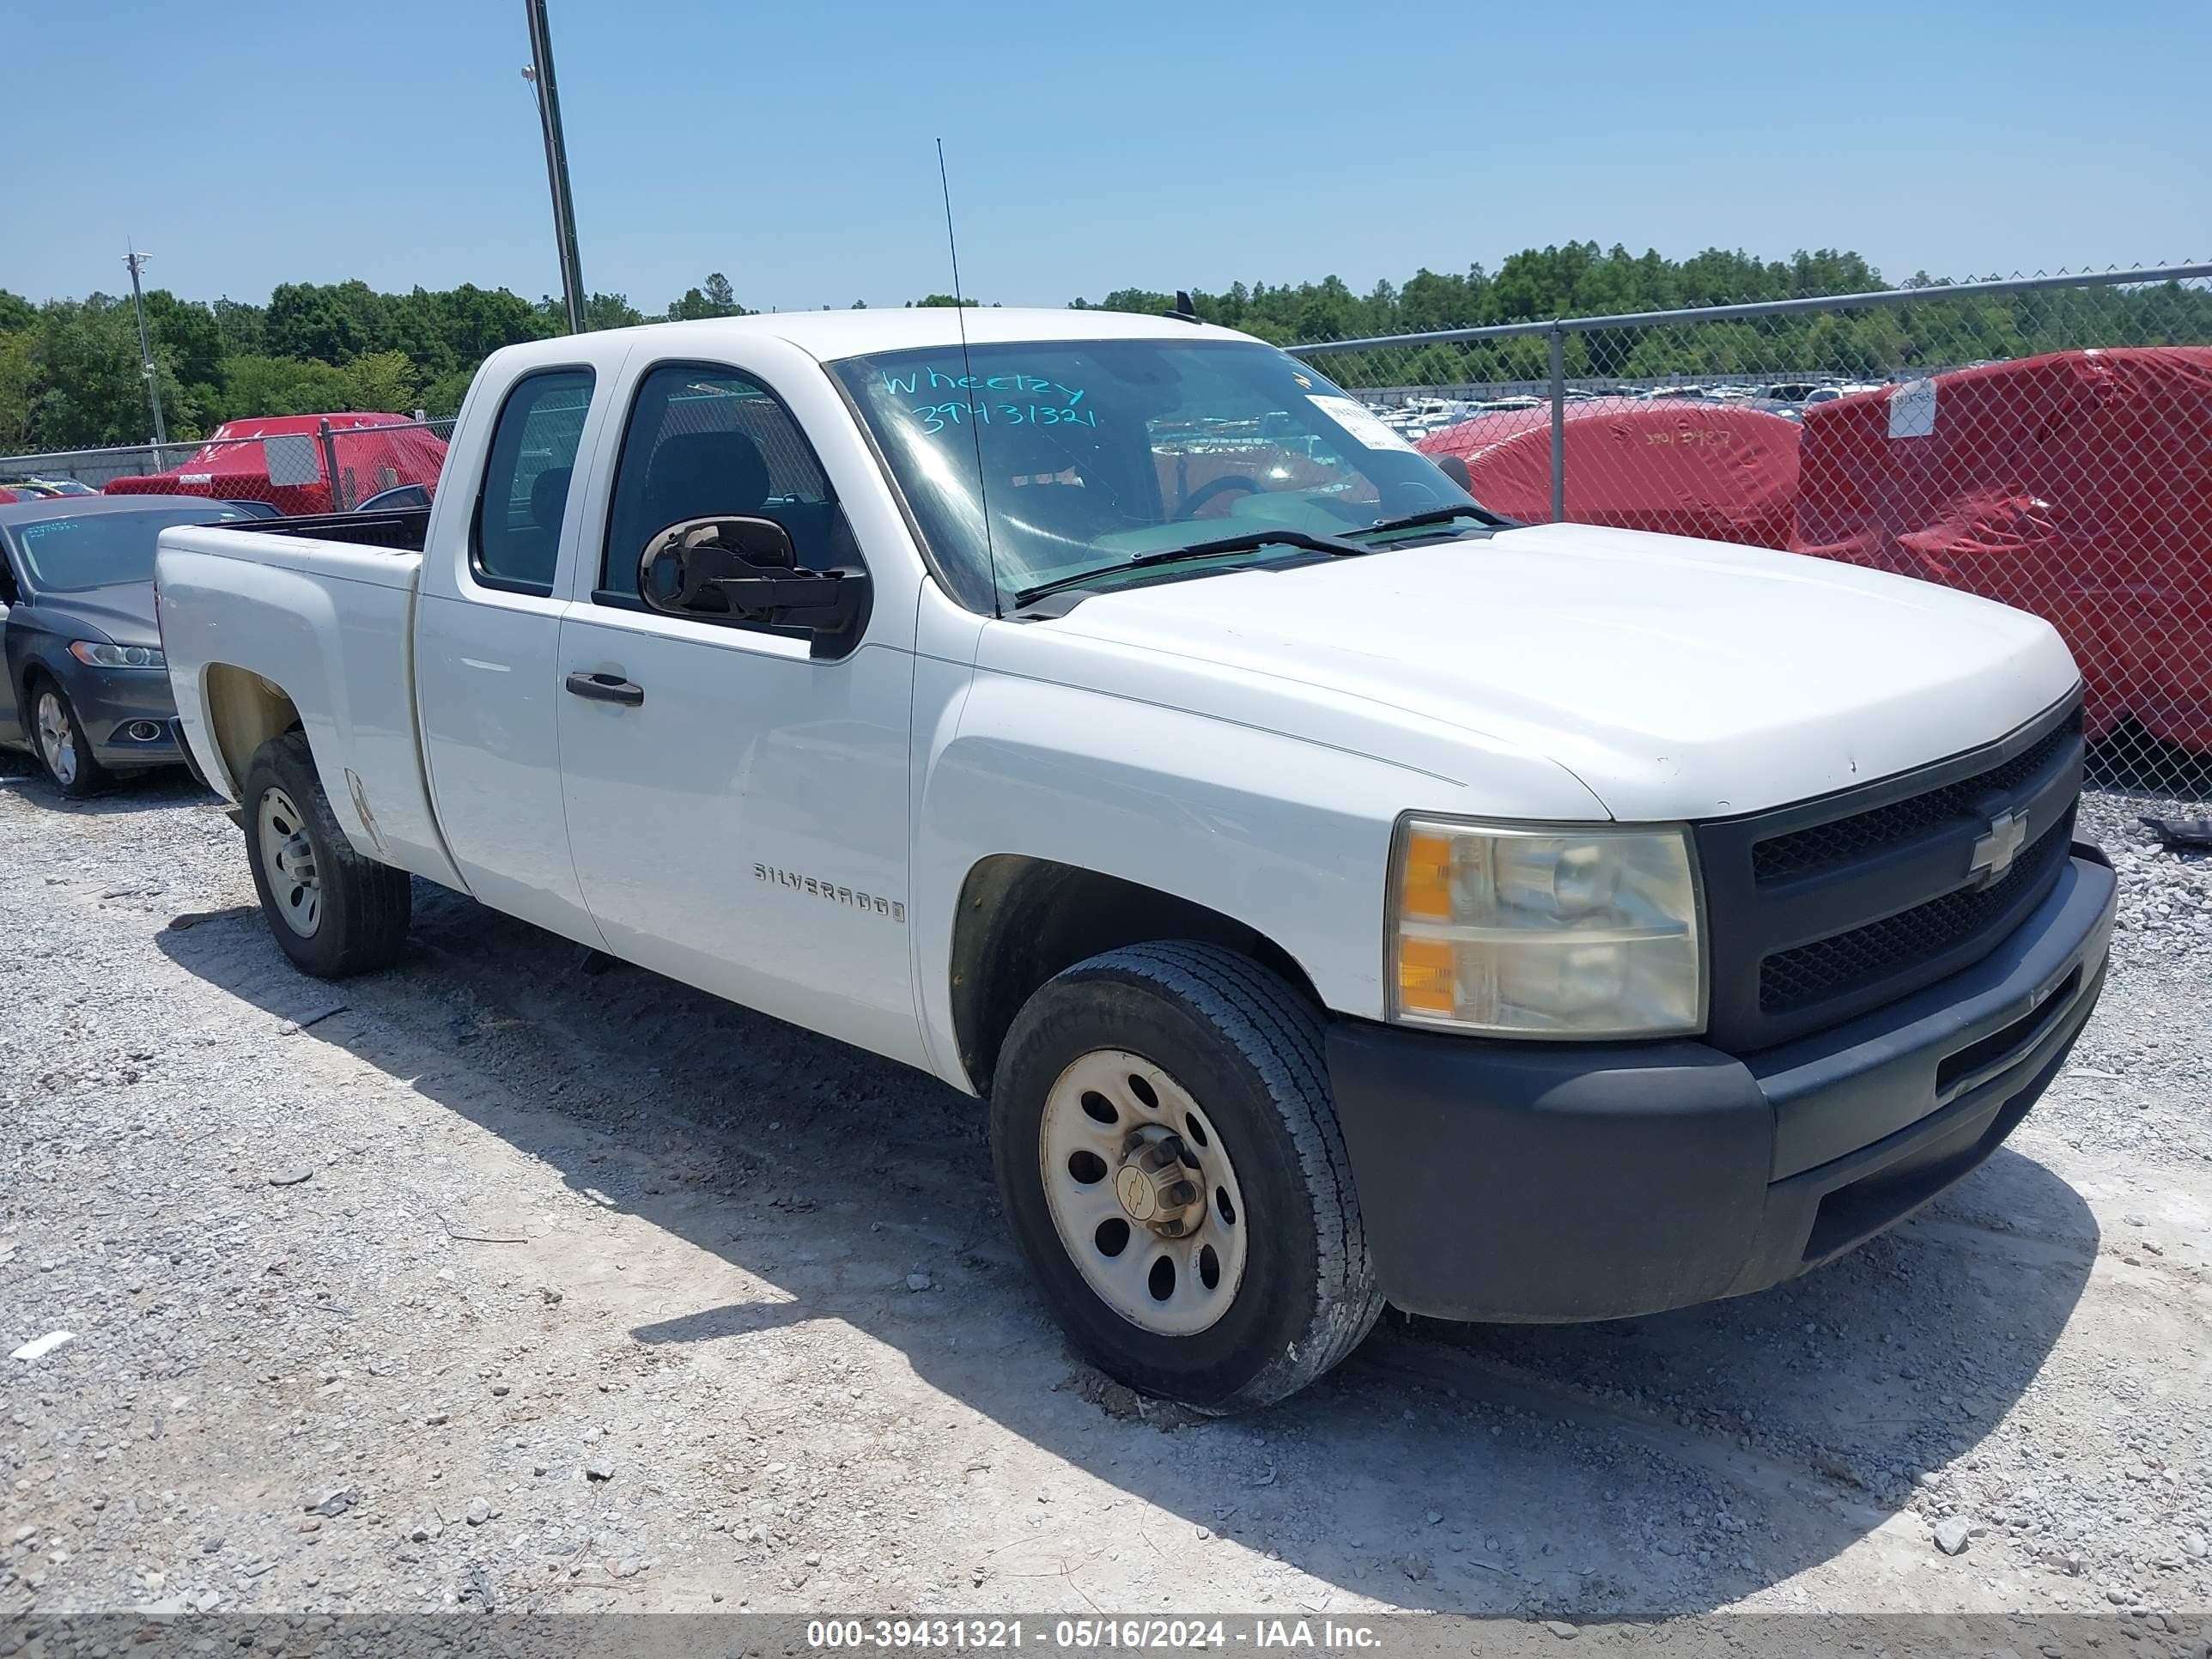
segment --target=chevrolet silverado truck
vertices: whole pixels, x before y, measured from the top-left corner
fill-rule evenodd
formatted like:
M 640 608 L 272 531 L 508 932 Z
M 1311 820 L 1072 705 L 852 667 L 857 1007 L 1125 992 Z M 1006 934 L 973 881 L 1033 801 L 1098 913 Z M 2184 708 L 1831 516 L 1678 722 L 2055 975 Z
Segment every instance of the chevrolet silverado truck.
M 913 1066 L 988 1102 L 997 1183 L 1011 1231 L 1068 1335 L 1115 1377 L 1212 1412 L 1279 1400 L 1343 1359 L 1389 1304 L 1452 1321 L 1601 1321 L 1759 1291 L 1823 1264 L 1906 1216 L 1991 1156 L 2059 1069 L 2103 987 L 2116 878 L 2074 830 L 2082 766 L 2080 677 L 2045 622 L 1936 585 L 1747 547 L 1495 516 L 1310 366 L 1246 336 L 1172 317 L 954 309 L 761 316 L 599 332 L 501 349 L 477 375 L 428 508 L 162 532 L 157 578 L 161 641 L 189 753 L 235 812 L 275 941 L 310 974 L 381 969 L 404 951 L 413 877 L 463 892 L 582 945 Z

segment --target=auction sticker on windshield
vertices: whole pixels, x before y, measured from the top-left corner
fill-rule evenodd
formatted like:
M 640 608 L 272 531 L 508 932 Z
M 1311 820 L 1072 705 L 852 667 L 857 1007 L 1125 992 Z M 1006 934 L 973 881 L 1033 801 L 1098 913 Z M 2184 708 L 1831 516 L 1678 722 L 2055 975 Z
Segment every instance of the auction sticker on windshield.
M 1410 450 L 1413 447 L 1355 399 L 1341 395 L 1309 394 L 1309 400 L 1367 448 Z

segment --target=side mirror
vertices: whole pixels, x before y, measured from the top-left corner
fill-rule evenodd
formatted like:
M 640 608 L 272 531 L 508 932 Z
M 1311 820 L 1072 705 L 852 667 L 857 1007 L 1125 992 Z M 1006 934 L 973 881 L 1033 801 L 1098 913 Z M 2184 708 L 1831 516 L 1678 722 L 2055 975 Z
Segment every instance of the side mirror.
M 742 516 L 693 520 L 675 524 L 651 537 L 641 556 L 639 592 L 646 605 L 657 611 L 696 620 L 752 623 L 805 628 L 828 640 L 855 633 L 868 612 L 869 580 L 864 569 L 802 570 L 787 531 L 770 519 Z
M 728 608 L 713 585 L 721 579 L 757 572 L 787 571 L 795 568 L 795 553 L 787 532 L 775 522 L 763 518 L 737 517 L 681 521 L 650 538 L 640 558 L 640 595 L 651 608 L 678 616 L 728 615 Z

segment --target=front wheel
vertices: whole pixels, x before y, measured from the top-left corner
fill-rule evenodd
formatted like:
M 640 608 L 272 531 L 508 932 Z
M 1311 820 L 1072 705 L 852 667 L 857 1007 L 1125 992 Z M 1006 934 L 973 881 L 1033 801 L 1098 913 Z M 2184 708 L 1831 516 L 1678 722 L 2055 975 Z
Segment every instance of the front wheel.
M 1295 1392 L 1346 1358 L 1376 1322 L 1381 1305 L 1322 1059 L 1321 1018 L 1279 975 L 1221 946 L 1177 942 L 1121 948 L 1076 965 L 1042 988 L 1018 1016 L 1002 1051 L 993 1090 L 993 1159 L 1014 1235 L 1064 1329 L 1103 1370 L 1137 1389 L 1215 1413 L 1264 1406 Z
M 82 799 L 98 793 L 113 783 L 113 776 L 95 759 L 88 739 L 67 696 L 55 684 L 42 678 L 34 681 L 33 725 L 38 755 L 51 780 L 65 797 Z
M 403 950 L 412 907 L 410 879 L 404 872 L 363 857 L 354 849 L 331 813 L 305 733 L 295 730 L 264 744 L 248 766 L 244 794 L 247 853 L 257 890 L 276 940 L 297 967 L 313 975 L 337 978 L 388 966 Z

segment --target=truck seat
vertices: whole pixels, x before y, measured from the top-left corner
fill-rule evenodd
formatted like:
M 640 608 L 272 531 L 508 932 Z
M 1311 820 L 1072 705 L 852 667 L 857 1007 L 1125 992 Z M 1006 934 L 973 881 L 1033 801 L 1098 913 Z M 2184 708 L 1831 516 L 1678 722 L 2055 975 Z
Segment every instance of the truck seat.
M 747 434 L 730 428 L 676 434 L 664 439 L 653 453 L 642 495 L 641 523 L 631 538 L 640 544 L 667 526 L 684 520 L 719 515 L 752 515 L 759 514 L 769 490 L 769 470 L 759 447 Z

